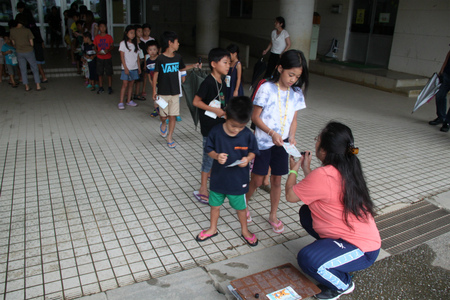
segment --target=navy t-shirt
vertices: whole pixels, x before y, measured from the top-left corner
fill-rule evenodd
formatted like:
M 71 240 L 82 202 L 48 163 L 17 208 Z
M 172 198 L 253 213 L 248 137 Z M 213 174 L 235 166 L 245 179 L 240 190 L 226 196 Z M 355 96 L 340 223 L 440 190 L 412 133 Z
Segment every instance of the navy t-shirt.
M 200 86 L 198 91 L 197 91 L 196 95 L 200 97 L 203 102 L 208 105 L 211 101 L 215 99 L 221 102 L 221 108 L 224 109 L 224 91 L 225 89 L 223 80 L 221 84 L 217 83 L 213 76 L 210 73 L 205 79 Z M 211 129 L 218 124 L 221 124 L 225 122 L 225 118 L 218 118 L 214 119 L 206 115 L 205 114 L 205 110 L 199 109 L 199 118 L 201 126 L 201 130 L 202 136 L 207 137 Z
M 224 165 L 219 164 L 218 160 L 214 160 L 211 172 L 210 185 L 210 190 L 217 193 L 233 195 L 242 195 L 248 192 L 249 176 L 249 165 L 243 168 L 238 166 L 226 168 L 229 165 L 251 153 L 259 156 L 259 152 L 256 139 L 253 133 L 246 127 L 234 137 L 229 136 L 223 129 L 224 124 L 219 124 L 212 128 L 208 137 L 205 147 L 205 152 L 209 154 L 212 150 L 218 153 L 228 153 L 228 158 Z
M 175 52 L 174 57 L 168 57 L 163 54 L 159 55 L 155 63 L 155 72 L 158 72 L 157 85 L 158 83 L 158 95 L 177 95 L 181 93 L 179 81 L 179 77 L 178 72 L 186 67 L 184 63 L 180 54 L 176 53 Z

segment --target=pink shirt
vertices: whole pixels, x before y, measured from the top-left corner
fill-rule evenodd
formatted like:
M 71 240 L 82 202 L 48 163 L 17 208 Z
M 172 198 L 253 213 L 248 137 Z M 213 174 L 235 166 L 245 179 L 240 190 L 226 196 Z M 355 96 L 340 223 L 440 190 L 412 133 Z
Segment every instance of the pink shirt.
M 318 233 L 321 238 L 342 239 L 356 246 L 364 252 L 368 252 L 378 250 L 381 246 L 381 239 L 373 217 L 369 216 L 365 219 L 358 220 L 352 213 L 348 214 L 348 221 L 354 229 L 350 228 L 345 224 L 343 215 L 344 207 L 341 199 L 342 195 L 342 181 L 340 173 L 335 167 L 328 165 L 314 170 L 300 182 L 293 187 L 294 193 L 299 197 L 301 201 L 308 205 L 312 213 L 313 225 L 313 229 Z

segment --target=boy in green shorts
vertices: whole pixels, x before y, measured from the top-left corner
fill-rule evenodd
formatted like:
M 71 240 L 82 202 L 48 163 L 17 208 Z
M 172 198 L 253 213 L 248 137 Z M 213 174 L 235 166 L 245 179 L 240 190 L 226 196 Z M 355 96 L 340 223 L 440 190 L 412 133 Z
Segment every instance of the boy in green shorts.
M 214 160 L 213 165 L 211 170 L 209 204 L 211 208 L 210 228 L 202 231 L 197 235 L 196 240 L 202 242 L 218 235 L 217 228 L 217 224 L 220 213 L 220 207 L 223 203 L 226 196 L 229 200 L 230 204 L 237 212 L 241 227 L 242 236 L 250 246 L 256 246 L 258 243 L 256 236 L 249 231 L 247 226 L 246 209 L 247 205 L 245 195 L 248 191 L 249 177 L 249 163 L 259 152 L 255 137 L 253 133 L 246 126 L 251 117 L 253 107 L 252 102 L 248 97 L 242 96 L 231 99 L 226 108 L 226 122 L 213 127 L 209 133 L 205 148 L 205 152 Z

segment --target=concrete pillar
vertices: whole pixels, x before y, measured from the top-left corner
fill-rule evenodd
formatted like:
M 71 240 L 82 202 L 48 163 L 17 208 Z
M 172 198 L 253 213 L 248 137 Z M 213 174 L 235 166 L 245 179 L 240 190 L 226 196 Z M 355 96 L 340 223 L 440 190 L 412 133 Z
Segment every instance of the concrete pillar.
M 309 61 L 309 56 L 313 21 L 314 5 L 315 0 L 304 0 L 300 1 L 296 0 L 280 0 L 280 15 L 286 20 L 286 29 L 290 35 L 291 45 L 291 49 L 301 50 L 305 56 Z
M 197 0 L 197 11 L 196 34 L 196 51 L 197 55 L 206 57 L 211 49 L 219 46 L 219 14 L 220 0 Z

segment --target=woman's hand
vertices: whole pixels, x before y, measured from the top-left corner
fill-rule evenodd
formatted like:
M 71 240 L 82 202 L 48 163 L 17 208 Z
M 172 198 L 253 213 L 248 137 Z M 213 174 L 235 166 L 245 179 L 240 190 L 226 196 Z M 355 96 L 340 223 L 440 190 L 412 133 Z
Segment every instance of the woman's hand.
M 312 158 L 311 152 L 310 151 L 306 151 L 304 155 L 302 155 L 299 161 L 300 161 L 300 165 L 303 171 L 305 176 L 308 175 L 311 171 L 310 166 Z
M 283 146 L 284 143 L 281 135 L 275 132 L 272 135 L 272 141 L 275 145 L 279 146 Z
M 298 171 L 300 167 L 303 156 L 297 161 L 294 160 L 296 159 L 292 156 L 290 156 L 290 170 L 294 170 L 298 172 Z

